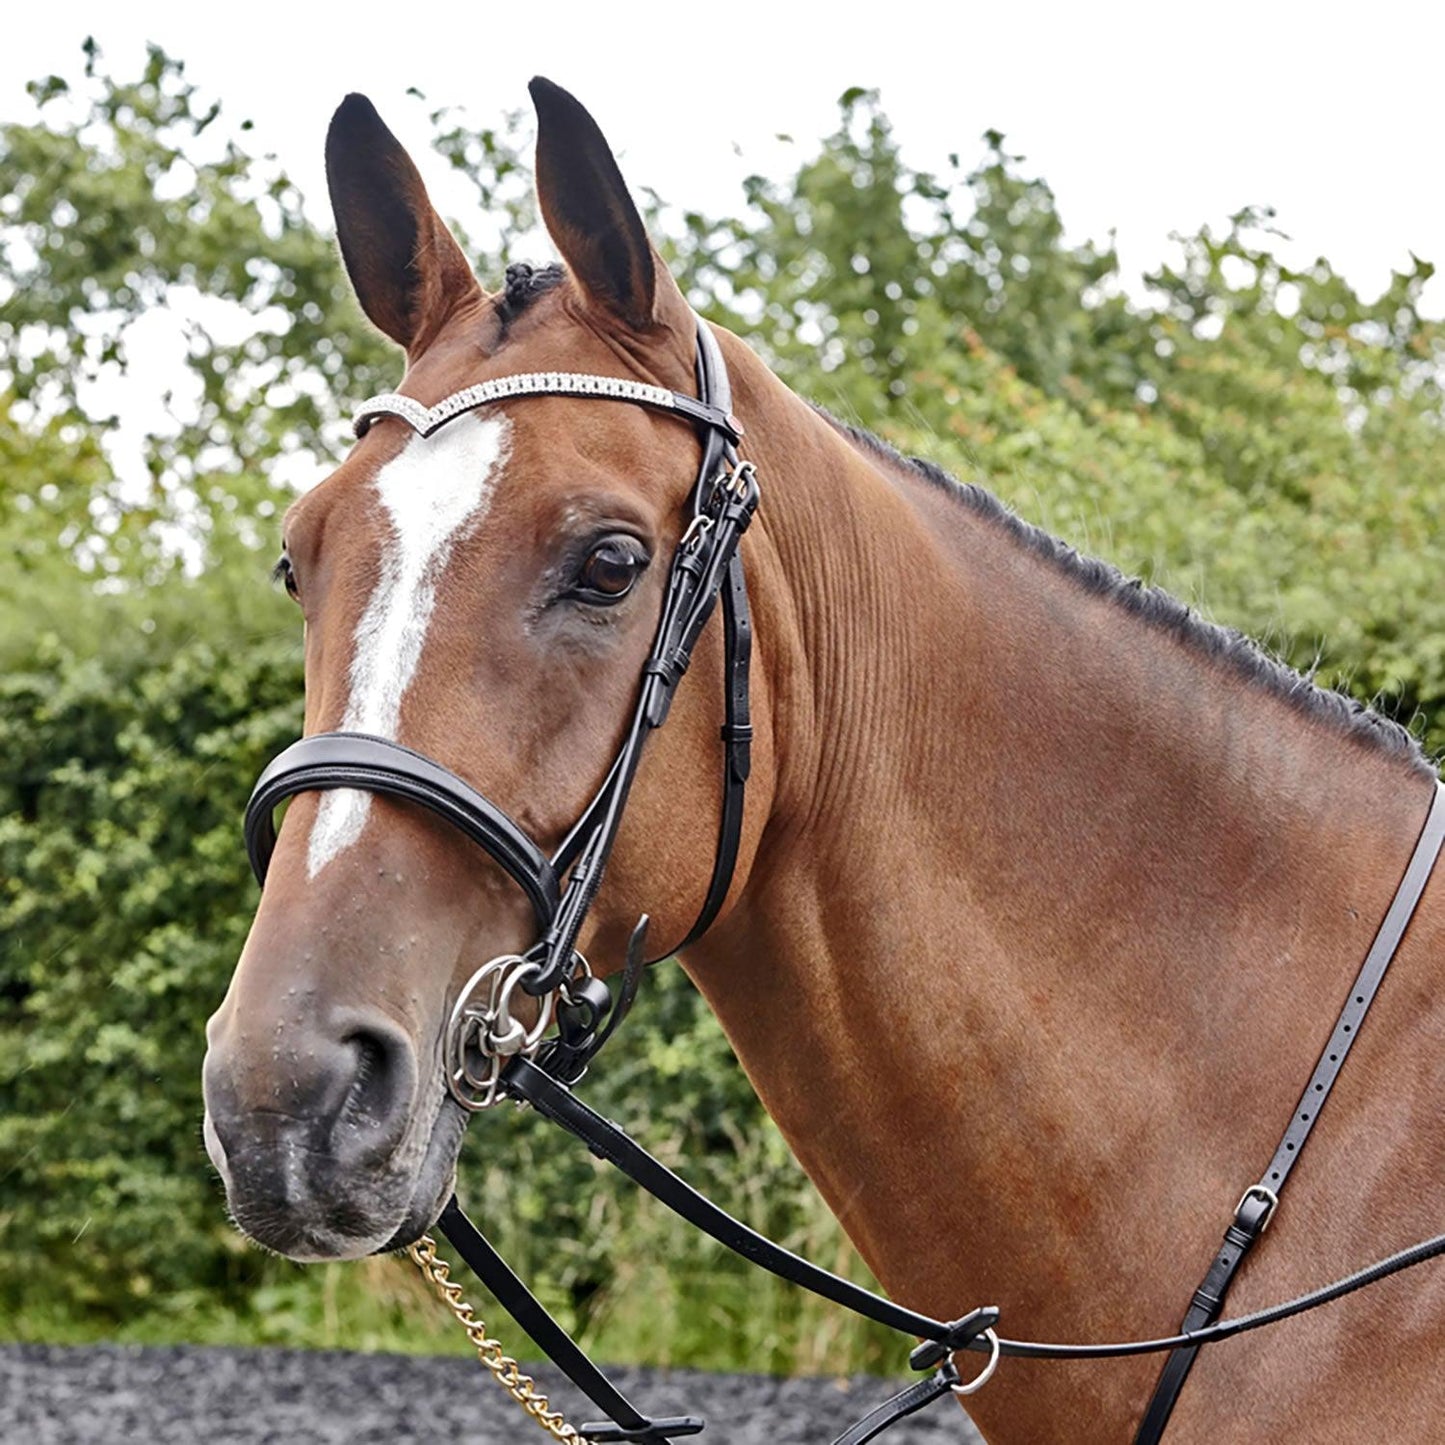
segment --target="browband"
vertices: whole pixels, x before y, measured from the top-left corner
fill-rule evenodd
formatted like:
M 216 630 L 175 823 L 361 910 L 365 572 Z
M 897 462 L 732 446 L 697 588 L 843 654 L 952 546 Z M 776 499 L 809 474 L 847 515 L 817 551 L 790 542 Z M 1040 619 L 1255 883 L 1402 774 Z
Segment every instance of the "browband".
M 743 434 L 743 427 L 727 408 L 641 381 L 583 373 L 559 372 L 533 372 L 500 377 L 459 390 L 430 407 L 399 393 L 383 393 L 362 403 L 353 416 L 353 432 L 358 438 L 365 435 L 375 417 L 392 414 L 403 420 L 425 439 L 455 417 L 492 402 L 529 395 L 566 395 L 618 400 L 671 412 L 718 430 L 735 446 Z

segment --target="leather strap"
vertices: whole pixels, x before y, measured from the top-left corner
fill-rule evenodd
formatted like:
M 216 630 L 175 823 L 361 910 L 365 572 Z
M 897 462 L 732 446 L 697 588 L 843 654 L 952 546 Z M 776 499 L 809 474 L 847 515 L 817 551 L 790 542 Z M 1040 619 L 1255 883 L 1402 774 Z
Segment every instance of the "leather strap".
M 285 798 L 304 791 L 356 787 L 401 798 L 428 808 L 484 849 L 527 894 L 539 922 L 545 926 L 558 911 L 559 883 L 551 864 L 522 829 L 508 815 L 455 774 L 425 756 L 387 739 L 366 734 L 337 732 L 310 736 L 294 742 L 268 764 L 257 781 L 247 806 L 244 827 L 247 850 L 257 880 L 263 885 L 276 842 L 274 808 Z
M 958 1380 L 958 1374 L 950 1368 L 936 1371 L 930 1378 L 916 1382 L 881 1404 L 836 1438 L 832 1445 L 864 1445 L 901 1419 L 917 1412 L 951 1391 Z
M 705 1423 L 698 1417 L 651 1418 L 643 1414 L 621 1393 L 527 1288 L 461 1208 L 454 1194 L 448 1201 L 437 1223 L 441 1231 L 484 1285 L 545 1355 L 609 1418 L 609 1423 L 581 1425 L 581 1435 L 592 1441 L 637 1441 L 652 1445 L 667 1445 L 672 1437 L 701 1433 Z
M 910 1367 L 928 1370 L 955 1351 L 989 1352 L 993 1344 L 985 1338 L 1000 1316 L 996 1307 L 979 1308 L 953 1322 L 943 1322 L 918 1314 L 817 1267 L 759 1235 L 704 1198 L 612 1122 L 600 1116 L 543 1068 L 520 1057 L 509 1066 L 503 1084 L 514 1098 L 533 1103 L 543 1115 L 582 1141 L 597 1156 L 614 1165 L 674 1212 L 747 1260 L 861 1315 L 925 1340 L 910 1353 Z M 1076 1361 L 1113 1359 L 1178 1350 L 1228 1339 L 1263 1328 L 1334 1301 L 1388 1277 L 1445 1255 L 1445 1237 L 1442 1233 L 1292 1300 L 1191 1332 L 1150 1339 L 1102 1343 L 1057 1343 L 998 1338 L 1002 1358 Z
M 702 489 L 698 511 L 675 555 L 657 632 L 643 675 L 641 691 L 628 737 L 598 799 L 583 814 L 597 819 L 579 847 L 575 830 L 558 853 L 578 852 L 557 915 L 534 951 L 540 964 L 537 973 L 521 985 L 530 993 L 546 993 L 570 973 L 575 941 L 602 880 L 647 736 L 665 723 L 677 688 L 689 667 L 694 649 L 737 558 L 737 549 L 756 509 L 759 493 L 752 469 L 743 463 Z M 709 896 L 725 897 L 736 857 L 742 798 L 728 799 L 726 785 L 719 844 L 723 848 L 722 871 L 716 853 Z M 747 686 L 747 656 L 743 656 L 741 669 L 731 669 L 733 680 Z M 738 657 L 737 639 L 733 636 L 727 655 Z
M 1179 1333 L 1159 1338 L 1103 1343 L 1064 1343 L 1029 1341 L 999 1337 L 999 1353 L 1002 1358 L 1075 1361 L 1117 1359 L 1174 1351 L 1219 1342 L 1267 1327 L 1338 1300 L 1389 1277 L 1445 1255 L 1445 1234 L 1434 1236 L 1293 1299 L 1248 1314 L 1226 1319 L 1187 1334 Z M 963 1347 L 980 1352 L 992 1347 L 976 1340 Z
M 1361 1024 L 1391 964 L 1445 842 L 1445 784 L 1437 783 L 1421 834 L 1404 875 L 1343 1006 L 1337 1022 L 1294 1111 L 1289 1124 L 1258 1186 L 1280 1193 L 1355 1042 Z
M 1194 1295 L 1179 1331 L 1188 1334 L 1216 1322 L 1237 1270 L 1266 1227 L 1274 1204 L 1254 1193 L 1246 1195 L 1225 1233 L 1223 1244 Z M 1160 1439 L 1201 1346 L 1196 1344 L 1172 1352 L 1164 1364 L 1136 1438 L 1136 1445 L 1155 1445 Z
M 703 935 L 715 919 L 729 892 L 739 852 L 747 783 L 750 772 L 752 731 L 750 714 L 749 673 L 751 650 L 751 620 L 741 556 L 734 552 L 722 594 L 725 650 L 725 719 L 720 733 L 723 743 L 722 805 L 712 874 L 699 914 L 683 940 L 653 962 L 683 950 Z
M 1445 784 L 1437 783 L 1422 831 L 1404 875 L 1281 1140 L 1261 1180 L 1246 1192 L 1202 1283 L 1196 1291 L 1180 1328 L 1187 1334 L 1214 1323 L 1222 1312 L 1227 1294 L 1240 1267 L 1269 1224 L 1283 1188 L 1342 1069 L 1365 1016 L 1394 957 L 1445 842 Z M 1165 1363 L 1136 1437 L 1135 1445 L 1158 1445 L 1200 1348 L 1197 1344 L 1175 1351 Z
M 911 1310 L 809 1262 L 751 1229 L 702 1195 L 629 1136 L 621 1127 L 596 1112 L 562 1083 L 525 1057 L 517 1056 L 502 1075 L 505 1090 L 581 1140 L 593 1154 L 614 1165 L 678 1215 L 742 1257 L 784 1279 L 888 1327 L 938 1343 L 946 1354 L 966 1347 L 996 1322 L 999 1312 L 991 1308 L 976 1310 L 954 1322 L 941 1321 Z M 914 1368 L 930 1368 L 938 1359 L 919 1356 L 927 1361 Z
M 726 668 L 725 707 L 728 724 L 735 720 L 734 683 L 742 688 L 743 723 L 746 717 L 751 631 L 738 544 L 757 506 L 758 491 L 750 469 L 740 470 L 735 445 L 742 431 L 706 425 L 698 478 L 692 494 L 692 521 L 675 556 L 659 626 L 643 675 L 640 700 L 630 733 L 602 788 L 557 853 L 572 866 L 559 915 L 536 950 L 542 959 L 538 974 L 523 987 L 538 994 L 556 985 L 569 969 L 576 938 L 601 881 L 648 731 L 661 726 L 720 591 L 724 592 Z M 746 772 L 747 754 L 742 766 L 726 772 L 719 838 L 707 895 L 686 941 L 693 941 L 707 927 L 725 899 L 735 866 L 742 819 L 742 783 L 728 784 L 733 772 Z M 698 319 L 695 365 L 699 395 L 712 407 L 731 416 L 732 397 L 726 366 L 711 328 Z M 736 759 L 742 740 L 730 744 L 730 759 Z M 707 532 L 705 546 L 694 545 L 699 530 Z M 653 962 L 676 952 L 681 943 Z M 742 487 L 724 486 L 742 480 Z

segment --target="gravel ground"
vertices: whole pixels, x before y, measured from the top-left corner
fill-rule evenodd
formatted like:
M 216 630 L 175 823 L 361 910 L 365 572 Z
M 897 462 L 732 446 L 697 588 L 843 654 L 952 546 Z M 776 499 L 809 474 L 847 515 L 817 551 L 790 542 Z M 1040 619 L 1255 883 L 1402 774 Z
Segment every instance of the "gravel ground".
M 428 1358 L 267 1349 L 0 1346 L 0 1442 L 7 1445 L 289 1445 L 421 1445 L 499 1445 L 545 1438 L 473 1362 L 462 1358 Z M 661 1414 L 701 1413 L 711 1423 L 699 1440 L 706 1445 L 822 1445 L 904 1383 L 861 1378 L 848 1381 L 623 1369 L 614 1378 L 639 1407 Z M 888 1445 L 982 1445 L 955 1404 L 944 1399 L 880 1437 Z M 550 1370 L 538 1369 L 535 1377 L 575 1423 L 594 1413 Z

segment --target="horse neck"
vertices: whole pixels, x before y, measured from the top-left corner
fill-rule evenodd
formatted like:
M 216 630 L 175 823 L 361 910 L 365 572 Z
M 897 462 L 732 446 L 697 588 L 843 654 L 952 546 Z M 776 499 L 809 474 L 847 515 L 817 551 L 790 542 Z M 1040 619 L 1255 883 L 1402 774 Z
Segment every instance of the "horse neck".
M 1178 1270 L 1179 1240 L 1200 1240 L 1205 1261 L 1229 1208 L 1269 1155 L 1408 857 L 1429 797 L 1425 771 L 1318 719 L 1045 560 L 998 522 L 845 438 L 744 357 L 730 355 L 765 494 L 749 553 L 776 748 L 773 806 L 743 897 L 688 965 L 794 1150 L 885 1287 L 914 1306 L 951 1316 L 981 1302 L 1007 1302 L 1010 1333 L 1058 1338 L 1111 1337 L 1171 1325 L 1193 1284 Z M 989 1390 L 1015 1430 L 1056 1416 L 1052 1379 L 1101 1392 L 1097 1409 L 1134 1407 L 1157 1366 L 1147 1361 L 1082 1378 L 1071 1370 Z M 1301 1021 L 1302 998 L 1325 1001 Z

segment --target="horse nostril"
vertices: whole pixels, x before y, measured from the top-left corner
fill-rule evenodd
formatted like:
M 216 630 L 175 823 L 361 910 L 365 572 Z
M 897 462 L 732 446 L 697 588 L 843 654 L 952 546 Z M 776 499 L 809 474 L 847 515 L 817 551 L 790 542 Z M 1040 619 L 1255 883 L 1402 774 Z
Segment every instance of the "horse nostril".
M 354 1062 L 350 1087 L 336 1117 L 332 1139 L 336 1157 L 344 1162 L 359 1162 L 361 1157 L 373 1158 L 390 1152 L 400 1142 L 410 1115 L 417 1073 L 414 1055 L 406 1036 L 392 1026 L 378 1022 L 357 1028 L 342 1039 Z

